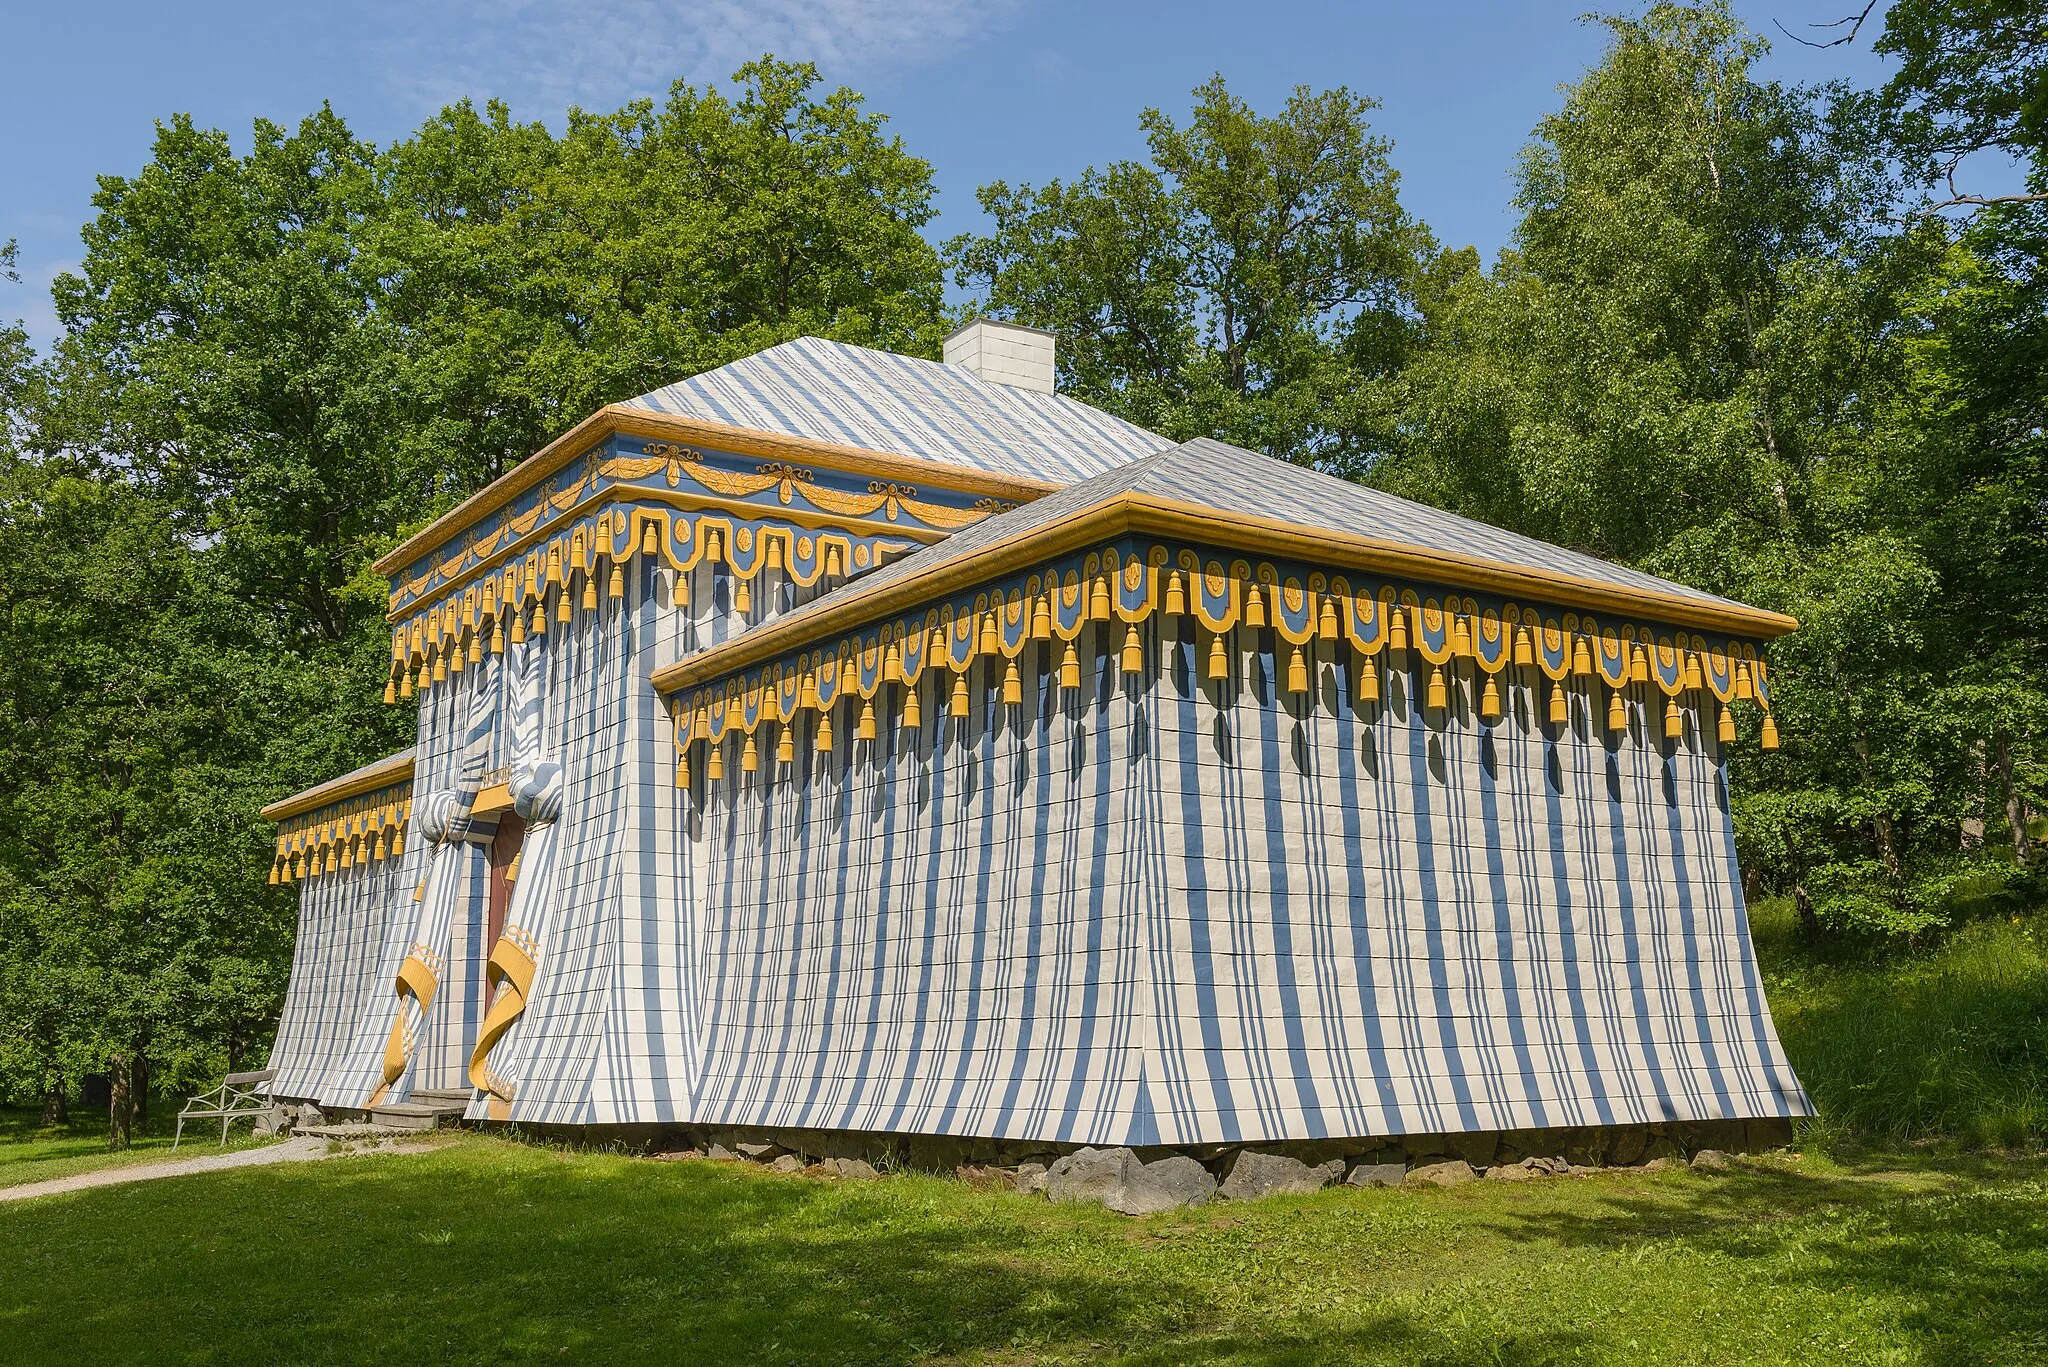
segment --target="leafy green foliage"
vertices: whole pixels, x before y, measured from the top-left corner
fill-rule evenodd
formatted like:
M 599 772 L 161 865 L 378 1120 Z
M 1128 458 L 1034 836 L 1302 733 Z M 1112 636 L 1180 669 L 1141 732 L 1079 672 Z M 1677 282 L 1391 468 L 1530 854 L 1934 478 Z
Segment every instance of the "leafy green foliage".
M 1418 356 L 1380 388 L 1398 441 L 1373 477 L 1400 492 L 1797 616 L 1803 627 L 1771 650 L 1781 754 L 1738 761 L 1735 822 L 1751 878 L 1795 897 L 1810 926 L 1914 936 L 1949 922 L 1957 886 L 2022 866 L 2043 728 L 2039 491 L 2032 466 L 1994 455 L 1993 421 L 2017 436 L 2008 407 L 1970 420 L 1988 385 L 1957 373 L 1964 354 L 1976 366 L 1983 312 L 2015 276 L 1985 265 L 1979 240 L 1928 221 L 1882 232 L 1900 188 L 1883 180 L 1866 103 L 1841 90 L 1791 90 L 1750 75 L 1762 48 L 1721 5 L 1656 5 L 1639 18 L 1607 20 L 1609 51 L 1540 126 L 1521 166 L 1518 237 L 1490 274 L 1452 260 L 1422 295 Z M 2007 392 L 2039 391 L 2038 379 L 2013 371 Z
M 1173 437 L 1216 436 L 1287 459 L 1341 469 L 1355 467 L 1362 453 L 1351 416 L 1361 382 L 1400 363 L 1418 259 L 1429 254 L 1429 235 L 1401 209 L 1386 140 L 1371 135 L 1365 118 L 1377 103 L 1344 90 L 1296 90 L 1278 116 L 1260 117 L 1218 77 L 1196 89 L 1192 118 L 1183 127 L 1155 108 L 1141 114 L 1151 161 L 1119 163 L 1039 188 L 997 182 L 978 191 L 994 230 L 955 238 L 946 248 L 958 283 L 976 289 L 978 310 L 1058 332 L 1061 389 Z
M 40 1099 L 99 1072 L 115 1077 L 114 1142 L 128 1136 L 121 1086 L 182 1087 L 255 1053 L 274 1022 L 289 964 L 294 897 L 266 884 L 272 833 L 260 805 L 407 744 L 412 718 L 378 705 L 388 656 L 385 586 L 370 564 L 403 535 L 551 439 L 595 408 L 807 332 L 930 355 L 940 344 L 940 259 L 917 231 L 930 218 L 931 176 L 847 90 L 819 96 L 815 68 L 763 59 L 740 70 L 732 96 L 677 84 L 663 106 L 641 101 L 608 116 L 572 111 L 563 135 L 457 104 L 388 150 L 358 141 L 330 108 L 289 129 L 259 121 L 247 154 L 182 116 L 160 126 L 150 162 L 133 176 L 102 178 L 81 267 L 54 288 L 64 336 L 40 361 L 18 328 L 0 332 L 0 659 L 0 1092 Z

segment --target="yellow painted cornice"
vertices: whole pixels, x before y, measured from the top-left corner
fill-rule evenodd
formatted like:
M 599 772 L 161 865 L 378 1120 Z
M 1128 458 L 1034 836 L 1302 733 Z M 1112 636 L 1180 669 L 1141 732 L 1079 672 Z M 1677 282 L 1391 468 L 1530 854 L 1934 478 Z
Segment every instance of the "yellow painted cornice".
M 393 756 L 350 774 L 325 782 L 261 808 L 260 815 L 270 821 L 277 822 L 376 790 L 411 776 L 414 770 L 414 756 L 407 752 Z
M 540 520 L 530 532 L 507 541 L 502 547 L 431 590 L 386 613 L 386 622 L 395 623 L 413 618 L 451 597 L 560 534 L 558 528 L 596 509 L 617 503 L 664 504 L 681 512 L 709 512 L 747 521 L 773 520 L 820 531 L 898 538 L 930 545 L 943 540 L 947 532 L 873 518 L 848 517 L 789 507 L 769 507 L 735 498 L 630 485 L 612 485 L 589 493 L 551 518 Z
M 923 481 L 961 492 L 990 495 L 1015 501 L 1029 501 L 1062 486 L 1024 477 L 1003 475 L 928 460 L 655 412 L 615 403 L 601 409 L 379 559 L 374 568 L 384 575 L 396 574 L 482 518 L 498 510 L 585 454 L 591 447 L 617 434 L 673 441 L 764 459 L 800 461 L 846 473 L 892 480 Z
M 1514 566 L 1456 552 L 1425 549 L 1352 534 L 1308 529 L 1271 519 L 1237 514 L 1142 493 L 1124 492 L 1056 523 L 1037 526 L 863 592 L 857 590 L 838 602 L 801 609 L 656 671 L 652 681 L 661 692 L 672 692 L 721 678 L 1021 567 L 1128 534 L 1141 533 L 1270 554 L 1332 568 L 1369 570 L 1419 581 L 1535 598 L 1569 607 L 1602 612 L 1645 613 L 1675 625 L 1773 639 L 1798 628 L 1797 620 L 1782 613 L 1651 588 L 1632 588 L 1551 571 Z

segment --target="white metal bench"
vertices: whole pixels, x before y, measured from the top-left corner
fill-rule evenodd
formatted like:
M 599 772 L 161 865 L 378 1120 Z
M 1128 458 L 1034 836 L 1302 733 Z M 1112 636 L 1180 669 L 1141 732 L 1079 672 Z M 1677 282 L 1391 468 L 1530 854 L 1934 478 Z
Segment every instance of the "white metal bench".
M 237 1119 L 258 1117 L 269 1113 L 274 1105 L 269 1084 L 275 1077 L 276 1069 L 227 1074 L 219 1086 L 209 1092 L 190 1098 L 178 1116 L 173 1148 L 181 1141 L 183 1124 L 188 1120 L 219 1119 L 221 1123 L 221 1145 L 225 1144 L 231 1124 Z

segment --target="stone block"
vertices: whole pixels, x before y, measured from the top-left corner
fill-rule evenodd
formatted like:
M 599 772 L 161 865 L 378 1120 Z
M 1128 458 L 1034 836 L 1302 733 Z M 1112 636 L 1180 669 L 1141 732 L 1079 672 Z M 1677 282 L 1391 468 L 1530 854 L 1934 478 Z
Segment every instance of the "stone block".
M 1347 1184 L 1356 1187 L 1396 1187 L 1402 1184 L 1406 1174 L 1405 1164 L 1400 1162 L 1381 1162 L 1377 1163 L 1360 1163 L 1352 1168 L 1346 1180 Z
M 1034 1161 L 1025 1161 L 1017 1166 L 1015 1180 L 1017 1189 L 1020 1193 L 1031 1194 L 1044 1194 L 1047 1189 L 1047 1164 Z
M 1474 1181 L 1477 1175 L 1470 1163 L 1462 1159 L 1454 1159 L 1422 1165 L 1406 1172 L 1403 1185 L 1414 1187 L 1429 1186 L 1450 1187 L 1462 1185 Z
M 793 1174 L 803 1172 L 806 1165 L 799 1156 L 789 1153 L 784 1153 L 774 1158 L 769 1165 L 773 1171 L 788 1174 Z
M 1083 1148 L 1058 1160 L 1045 1172 L 1045 1188 L 1051 1200 L 1063 1202 L 1093 1202 L 1127 1215 L 1149 1214 L 1206 1201 L 1215 1190 L 1213 1178 L 1193 1160 L 1178 1156 L 1145 1165 L 1129 1147 L 1104 1150 Z
M 1342 1176 L 1344 1165 L 1342 1159 L 1332 1159 L 1313 1168 L 1296 1157 L 1244 1149 L 1235 1157 L 1227 1177 L 1220 1189 L 1220 1196 L 1230 1200 L 1251 1200 L 1277 1194 L 1302 1194 L 1316 1191 Z
M 1142 1165 L 1141 1171 L 1148 1198 L 1154 1190 L 1169 1202 L 1159 1209 L 1204 1205 L 1216 1194 L 1218 1187 L 1215 1179 L 1203 1165 L 1184 1155 L 1175 1155 Z
M 1050 1166 L 1046 1174 L 1046 1192 L 1053 1202 L 1092 1202 L 1103 1204 L 1120 1195 L 1125 1181 L 1125 1165 L 1137 1165 L 1136 1155 L 1129 1148 L 1101 1149 L 1083 1147 L 1063 1157 Z
M 1730 1157 L 1726 1152 L 1715 1149 L 1702 1149 L 1693 1156 L 1690 1166 L 1695 1170 L 1705 1172 L 1727 1172 L 1732 1165 Z

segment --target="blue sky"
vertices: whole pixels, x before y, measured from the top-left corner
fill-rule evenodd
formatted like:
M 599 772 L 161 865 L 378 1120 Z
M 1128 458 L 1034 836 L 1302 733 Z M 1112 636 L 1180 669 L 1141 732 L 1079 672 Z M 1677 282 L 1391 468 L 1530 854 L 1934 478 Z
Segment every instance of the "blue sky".
M 1510 167 L 1533 125 L 1600 50 L 1600 32 L 1576 19 L 1591 3 L 1320 3 L 1088 3 L 1066 0 L 336 0 L 315 6 L 223 0 L 0 0 L 0 237 L 20 240 L 22 285 L 0 284 L 0 318 L 23 318 L 40 343 L 55 333 L 47 282 L 76 261 L 96 174 L 130 174 L 146 160 L 154 121 L 179 111 L 231 132 L 243 148 L 254 117 L 290 123 L 328 99 L 360 136 L 388 143 L 461 95 L 504 97 L 519 117 L 559 122 L 567 104 L 604 109 L 663 90 L 678 76 L 714 82 L 760 51 L 817 61 L 829 84 L 851 84 L 936 171 L 941 211 L 934 238 L 977 226 L 974 187 L 997 178 L 1034 183 L 1143 151 L 1135 117 L 1147 104 L 1184 112 L 1190 88 L 1219 70 L 1260 111 L 1276 109 L 1292 87 L 1345 85 L 1382 101 L 1377 130 L 1391 138 L 1405 203 L 1449 245 L 1476 244 L 1489 258 L 1511 231 Z M 1764 72 L 1785 80 L 1879 82 L 1885 73 L 1867 43 L 1822 52 L 1796 45 L 1777 32 L 1840 17 L 1847 0 L 1738 0 L 1738 12 L 1776 44 Z

